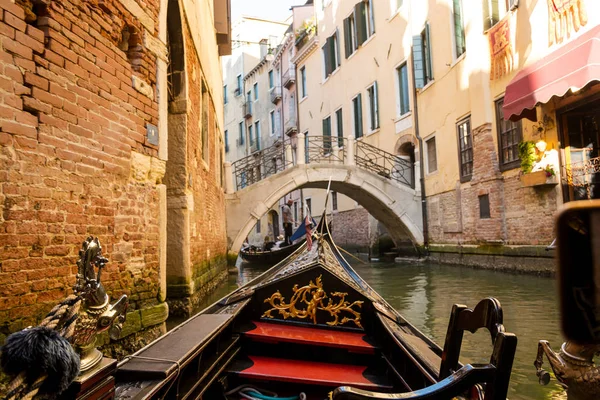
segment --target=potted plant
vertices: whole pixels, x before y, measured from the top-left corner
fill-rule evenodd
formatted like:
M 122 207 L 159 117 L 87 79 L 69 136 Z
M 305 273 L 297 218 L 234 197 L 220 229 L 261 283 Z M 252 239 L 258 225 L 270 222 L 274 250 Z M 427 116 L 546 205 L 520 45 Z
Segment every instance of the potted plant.
M 555 181 L 556 173 L 553 166 L 549 164 L 542 169 L 539 169 L 533 172 L 532 171 L 536 165 L 540 160 L 536 152 L 536 143 L 532 141 L 524 141 L 519 144 L 519 154 L 521 162 L 521 171 L 522 173 L 520 178 L 524 187 L 532 187 L 544 185 L 552 185 L 557 183 Z

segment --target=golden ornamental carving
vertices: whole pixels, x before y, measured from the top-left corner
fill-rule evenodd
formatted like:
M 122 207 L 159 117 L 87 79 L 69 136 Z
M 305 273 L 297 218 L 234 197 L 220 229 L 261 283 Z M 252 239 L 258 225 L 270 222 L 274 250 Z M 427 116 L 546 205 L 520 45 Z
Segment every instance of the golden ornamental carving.
M 271 304 L 272 308 L 266 311 L 262 316 L 268 318 L 275 318 L 271 312 L 278 312 L 284 319 L 293 318 L 312 320 L 313 324 L 317 324 L 317 311 L 321 310 L 329 313 L 333 320 L 325 323 L 332 326 L 344 325 L 351 322 L 355 324 L 357 327 L 362 328 L 361 321 L 361 313 L 353 307 L 361 308 L 364 301 L 355 301 L 351 303 L 346 300 L 347 293 L 337 292 L 333 292 L 328 295 L 323 288 L 322 274 L 313 283 L 312 279 L 307 286 L 299 287 L 296 283 L 293 288 L 293 294 L 289 303 L 286 303 L 283 295 L 277 291 L 263 302 Z M 352 316 L 341 316 L 346 312 Z M 326 298 L 328 300 L 326 305 L 323 303 Z

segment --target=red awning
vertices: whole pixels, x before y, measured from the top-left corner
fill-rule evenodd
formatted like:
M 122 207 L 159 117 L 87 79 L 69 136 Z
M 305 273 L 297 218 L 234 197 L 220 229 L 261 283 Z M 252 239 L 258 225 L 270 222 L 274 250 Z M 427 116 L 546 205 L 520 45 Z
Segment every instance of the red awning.
M 570 89 L 579 90 L 592 81 L 600 81 L 600 25 L 571 42 L 566 44 L 552 53 L 520 71 L 506 88 L 503 108 L 504 118 L 514 121 L 524 118 L 536 121 L 535 105 L 542 103 L 546 103 L 554 96 L 564 96 Z

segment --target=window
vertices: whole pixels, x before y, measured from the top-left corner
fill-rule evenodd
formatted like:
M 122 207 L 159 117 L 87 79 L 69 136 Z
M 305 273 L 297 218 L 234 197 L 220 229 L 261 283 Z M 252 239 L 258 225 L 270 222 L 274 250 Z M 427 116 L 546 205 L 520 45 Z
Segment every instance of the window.
M 402 8 L 403 2 L 403 0 L 392 0 L 395 1 L 396 10 L 398 10 L 401 6 Z
M 410 111 L 409 91 L 408 76 L 408 70 L 407 65 L 408 64 L 404 63 L 396 69 L 398 82 L 398 115 L 404 115 Z
M 246 97 L 246 101 L 249 113 L 252 114 L 252 102 L 251 91 L 248 91 Z
M 268 73 L 269 84 L 269 88 L 272 89 L 274 86 L 274 77 L 273 70 L 270 70 Z
M 256 121 L 254 127 L 255 127 L 256 143 L 256 149 L 259 150 L 261 149 L 260 142 L 261 137 L 260 132 L 260 121 Z
M 362 109 L 362 105 L 361 94 L 358 94 L 353 100 L 354 124 L 354 132 L 355 138 L 363 137 Z
M 310 198 L 306 198 L 306 205 L 308 209 L 308 214 L 311 215 L 312 215 L 312 199 Z
M 254 145 L 254 142 L 253 127 L 251 123 L 248 127 L 248 133 L 250 147 Z
M 227 104 L 228 102 L 228 96 L 227 89 L 227 85 L 224 85 L 223 88 L 223 94 L 224 100 L 224 104 Z
M 437 171 L 437 163 L 436 142 L 435 137 L 433 137 L 426 141 L 427 167 L 427 173 L 430 174 Z
M 483 5 L 484 31 L 489 29 L 499 22 L 500 18 L 499 7 L 498 0 L 483 0 Z
M 355 15 L 355 10 L 349 17 L 344 20 L 344 37 L 345 53 L 345 57 L 348 58 L 357 49 L 358 45 L 356 34 Z
M 329 115 L 327 118 L 323 119 L 323 150 L 325 155 L 330 154 L 332 149 L 331 130 L 331 119 Z
M 338 40 L 338 32 L 336 31 L 333 35 L 327 38 L 325 44 L 322 48 L 323 59 L 324 63 L 324 78 L 326 78 L 334 72 L 340 65 L 339 49 Z
M 413 37 L 413 48 L 414 76 L 416 88 L 422 88 L 433 80 L 432 62 L 431 51 L 430 30 L 429 23 L 427 23 L 421 34 Z
M 338 142 L 338 147 L 340 148 L 344 146 L 343 129 L 343 118 L 342 109 L 340 108 L 335 112 L 336 116 L 336 122 Z
M 228 130 L 226 130 L 224 131 L 224 135 L 225 145 L 224 143 L 225 148 L 225 152 L 227 153 L 229 152 L 228 135 Z
M 479 202 L 480 219 L 487 219 L 491 218 L 489 196 L 490 195 L 487 194 L 478 196 Z
M 378 92 L 377 87 L 377 81 L 367 89 L 369 105 L 369 111 L 370 131 L 374 131 L 380 127 L 379 120 Z
M 470 122 L 470 117 L 457 124 L 457 130 L 459 146 L 460 177 L 461 182 L 465 182 L 471 179 L 473 168 L 473 151 L 472 136 Z
M 338 210 L 338 203 L 337 192 L 332 191 L 331 193 L 332 203 L 332 208 L 334 211 Z
M 239 125 L 239 145 L 243 145 L 245 140 L 244 141 L 245 135 L 245 127 L 244 122 L 240 122 Z
M 241 94 L 242 90 L 242 75 L 240 74 L 241 75 L 237 75 L 237 93 L 238 95 Z
M 261 233 L 261 225 L 262 221 L 260 220 L 258 220 L 256 224 L 256 233 Z
M 347 58 L 370 37 L 375 33 L 375 29 L 373 7 L 373 0 L 364 0 L 357 3 L 354 8 L 353 13 L 344 20 L 345 52 L 345 57 Z
M 496 101 L 496 114 L 499 149 L 499 162 L 500 170 L 503 171 L 517 167 L 520 165 L 520 161 L 518 149 L 518 145 L 522 139 L 521 121 L 515 122 L 504 120 L 502 107 L 503 107 L 504 98 Z
M 462 7 L 462 0 L 453 0 L 453 14 L 454 36 L 454 44 L 455 58 L 460 57 L 466 50 L 464 25 Z
M 258 82 L 254 83 L 253 87 L 254 93 L 254 100 L 257 101 L 258 99 L 258 83 L 256 83 Z
M 271 112 L 270 110 L 270 134 L 272 137 L 275 133 L 275 113 L 273 109 Z
M 304 66 L 300 69 L 301 81 L 301 92 L 302 98 L 305 98 L 307 96 L 306 77 L 306 69 Z

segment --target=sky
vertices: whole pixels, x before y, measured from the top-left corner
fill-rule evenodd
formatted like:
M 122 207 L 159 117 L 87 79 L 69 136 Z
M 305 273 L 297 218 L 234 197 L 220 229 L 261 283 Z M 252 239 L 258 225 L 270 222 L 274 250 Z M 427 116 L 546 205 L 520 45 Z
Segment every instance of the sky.
M 304 4 L 307 0 L 231 0 L 232 12 L 232 21 L 235 21 L 240 16 L 244 15 L 279 21 L 284 21 L 287 17 L 291 15 L 290 7 L 294 5 L 299 5 Z

